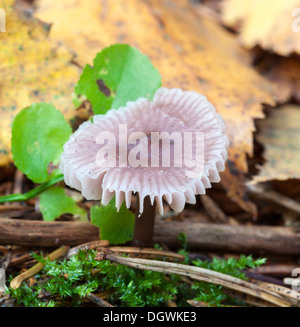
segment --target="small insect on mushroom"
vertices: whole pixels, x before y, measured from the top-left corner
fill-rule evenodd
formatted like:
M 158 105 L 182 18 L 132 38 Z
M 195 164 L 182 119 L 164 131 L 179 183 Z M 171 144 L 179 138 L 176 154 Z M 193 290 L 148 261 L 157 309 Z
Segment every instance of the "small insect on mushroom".
M 211 187 L 211 182 L 220 182 L 219 172 L 224 170 L 227 157 L 228 139 L 225 133 L 225 126 L 222 118 L 205 96 L 193 91 L 183 91 L 179 89 L 160 88 L 156 92 L 152 100 L 140 98 L 117 110 L 111 109 L 104 115 L 95 115 L 92 120 L 83 123 L 64 146 L 64 151 L 61 158 L 60 168 L 64 175 L 66 184 L 81 191 L 84 197 L 89 200 L 100 200 L 104 206 L 115 196 L 116 206 L 118 210 L 123 201 L 130 207 L 133 194 L 137 194 L 139 206 L 136 212 L 142 218 L 144 214 L 144 202 L 145 198 L 152 205 L 156 204 L 159 212 L 163 214 L 163 199 L 177 212 L 182 211 L 186 202 L 192 204 L 196 202 L 195 194 L 205 194 L 205 189 Z

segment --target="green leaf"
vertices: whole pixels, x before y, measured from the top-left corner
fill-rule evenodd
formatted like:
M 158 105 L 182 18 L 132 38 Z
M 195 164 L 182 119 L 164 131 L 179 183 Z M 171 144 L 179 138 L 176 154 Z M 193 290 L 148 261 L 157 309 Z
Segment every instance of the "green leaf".
M 40 196 L 40 209 L 43 215 L 44 221 L 52 221 L 54 220 L 63 214 L 66 213 L 72 214 L 76 216 L 79 216 L 81 221 L 86 221 L 87 217 L 85 210 L 79 207 L 74 199 L 66 195 L 64 188 L 56 186 L 50 188 L 43 192 Z
M 132 240 L 134 226 L 135 216 L 132 212 L 128 210 L 123 203 L 118 213 L 114 204 L 114 200 L 113 198 L 107 206 L 93 206 L 91 209 L 91 222 L 98 227 L 99 227 L 100 231 L 101 239 L 107 240 L 112 244 L 120 244 Z
M 140 97 L 145 97 L 151 99 L 156 90 L 161 86 L 161 77 L 158 71 L 152 64 L 148 57 L 143 54 L 137 49 L 126 44 L 115 44 L 105 49 L 96 55 L 93 66 L 86 65 L 78 83 L 75 88 L 74 103 L 77 109 L 81 105 L 83 101 L 88 100 L 92 106 L 94 114 L 105 114 L 109 109 L 113 108 L 117 109 L 122 106 L 126 105 L 127 101 L 133 101 Z
M 27 108 L 23 109 L 15 118 L 12 127 L 12 150 L 14 162 L 18 169 L 28 176 L 27 177 L 36 183 L 45 183 L 50 177 L 48 171 L 48 166 L 51 161 L 54 165 L 59 162 L 61 154 L 63 150 L 63 144 L 68 140 L 73 130 L 63 116 L 61 112 L 51 105 L 46 103 L 36 103 Z

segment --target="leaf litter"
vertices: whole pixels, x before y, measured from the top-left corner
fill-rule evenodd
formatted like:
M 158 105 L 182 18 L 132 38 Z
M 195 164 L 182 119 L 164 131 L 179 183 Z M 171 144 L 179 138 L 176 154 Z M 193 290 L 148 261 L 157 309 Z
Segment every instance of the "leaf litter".
M 299 165 L 298 153 L 299 143 L 299 123 L 298 70 L 300 66 L 297 44 L 299 33 L 290 34 L 291 17 L 286 14 L 280 22 L 278 37 L 272 37 L 272 28 L 278 21 L 278 11 L 289 13 L 299 2 L 283 4 L 283 11 L 277 5 L 269 12 L 268 0 L 260 1 L 260 9 L 254 10 L 250 1 L 234 5 L 234 0 L 222 0 L 224 11 L 212 13 L 214 6 L 208 1 L 205 11 L 197 2 L 179 1 L 175 2 L 151 0 L 145 1 L 104 1 L 85 3 L 79 0 L 71 0 L 64 2 L 37 1 L 34 14 L 40 21 L 33 17 L 25 17 L 14 9 L 12 1 L 5 0 L 4 6 L 9 17 L 8 34 L 1 33 L 0 68 L 3 78 L 0 85 L 1 113 L 1 164 L 4 172 L 12 162 L 10 146 L 11 122 L 19 111 L 35 102 L 49 102 L 61 111 L 67 120 L 73 120 L 76 112 L 71 95 L 82 71 L 87 63 L 91 65 L 96 53 L 107 46 L 117 43 L 126 43 L 134 46 L 147 55 L 162 77 L 162 86 L 195 90 L 206 95 L 225 119 L 229 132 L 230 143 L 229 158 L 221 187 L 216 187 L 208 193 L 214 201 L 204 206 L 200 201 L 176 215 L 166 207 L 166 214 L 161 219 L 172 222 L 185 221 L 188 225 L 189 219 L 204 224 L 223 224 L 248 228 L 257 224 L 279 226 L 288 242 L 289 233 L 284 234 L 288 225 L 295 233 L 300 220 L 297 208 L 300 198 Z M 267 274 L 258 274 L 253 267 L 249 283 L 241 286 L 227 276 L 217 276 L 216 285 L 223 285 L 232 296 L 242 297 L 248 305 L 261 306 L 269 305 L 294 306 L 298 304 L 299 296 L 283 279 L 290 276 L 273 274 L 271 266 Z M 152 269 L 182 275 L 186 269 L 196 270 L 187 266 L 174 266 L 170 261 L 158 262 L 148 259 L 128 259 L 111 252 L 116 250 L 112 246 L 111 250 L 99 250 L 104 257 L 127 264 L 136 265 L 145 270 Z M 13 251 L 4 243 L 1 247 L 1 262 L 19 271 L 27 260 L 29 269 L 33 263 L 28 251 L 21 248 L 25 260 L 19 262 L 15 244 Z M 205 255 L 210 262 L 216 258 L 235 258 L 240 252 L 232 253 L 225 248 L 222 253 L 208 253 L 200 247 L 196 252 L 188 255 Z M 95 81 L 95 85 L 105 98 L 110 98 L 112 92 L 104 77 Z M 0 186 L 2 194 L 9 194 L 15 182 L 14 175 L 7 175 Z M 258 32 L 257 20 L 263 14 L 268 7 L 268 28 Z M 107 293 L 88 297 L 87 301 L 108 306 Z M 299 257 L 288 255 L 278 261 L 284 265 L 299 265 Z M 57 220 L 73 221 L 78 211 L 69 214 L 63 213 Z M 33 197 L 22 204 L 25 208 L 38 207 L 38 202 Z M 83 201 L 80 205 L 87 213 L 95 203 L 91 201 Z M 197 306 L 206 305 L 205 301 L 187 299 L 188 303 Z M 211 205 L 216 205 L 218 214 L 211 223 Z M 223 17 L 225 24 L 231 27 L 231 31 L 226 30 L 215 17 Z M 32 183 L 25 179 L 22 186 L 23 191 L 33 187 Z M 14 217 L 13 208 L 2 206 L 8 216 Z M 263 256 L 276 261 L 270 253 L 262 251 Z M 132 247 L 135 258 L 140 251 Z M 293 58 L 282 57 L 293 53 Z M 255 45 L 262 47 L 256 53 Z M 11 250 L 14 256 L 6 256 Z M 248 188 L 254 183 L 257 188 Z M 238 30 L 237 23 L 242 22 Z M 264 192 L 270 197 L 262 196 Z M 168 243 L 162 246 L 170 247 Z

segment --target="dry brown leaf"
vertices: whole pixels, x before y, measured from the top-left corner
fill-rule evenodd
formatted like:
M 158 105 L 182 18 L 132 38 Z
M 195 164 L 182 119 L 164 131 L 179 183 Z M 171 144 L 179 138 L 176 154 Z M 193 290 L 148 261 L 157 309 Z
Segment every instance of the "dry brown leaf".
M 47 38 L 47 26 L 36 20 L 16 12 L 13 7 L 14 0 L 5 0 L 1 5 L 5 11 L 7 23 L 6 26 L 6 33 L 0 33 L 1 46 L 0 49 L 0 71 L 1 75 L 0 88 L 0 166 L 6 165 L 11 159 L 10 147 L 11 129 L 11 124 L 16 114 L 25 107 L 30 105 L 35 102 L 47 102 L 51 103 L 63 112 L 66 118 L 68 119 L 74 116 L 74 107 L 72 104 L 72 91 L 80 75 L 80 69 L 75 65 L 69 63 L 74 56 L 67 48 L 52 41 Z
M 297 18 L 300 12 L 296 12 L 297 16 L 292 16 L 292 14 L 295 8 L 300 8 L 300 0 L 289 0 L 285 1 L 281 0 L 224 0 L 223 7 L 223 20 L 226 25 L 240 30 L 240 40 L 242 45 L 248 48 L 251 48 L 257 45 L 261 46 L 263 49 L 275 52 L 281 55 L 286 56 L 294 52 L 300 53 L 300 31 L 297 32 L 298 26 Z
M 300 153 L 299 149 L 300 141 L 300 106 L 292 105 L 287 105 L 274 109 L 268 118 L 257 123 L 259 130 L 257 137 L 257 139 L 264 147 L 264 158 L 266 159 L 266 163 L 261 167 L 258 175 L 253 178 L 253 183 L 275 180 L 285 180 L 293 178 L 300 179 Z

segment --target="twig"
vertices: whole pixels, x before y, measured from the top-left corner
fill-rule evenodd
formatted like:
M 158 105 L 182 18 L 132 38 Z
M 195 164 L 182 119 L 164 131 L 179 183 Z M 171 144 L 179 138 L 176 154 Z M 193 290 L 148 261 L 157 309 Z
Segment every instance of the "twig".
M 18 194 L 22 193 L 22 189 L 23 179 L 24 175 L 23 174 L 20 170 L 17 169 L 15 172 L 14 180 L 13 184 L 12 193 L 14 194 Z M 18 203 L 10 202 L 13 204 L 17 204 Z
M 233 290 L 225 289 L 224 290 L 224 291 L 227 295 L 236 299 L 241 300 L 248 304 L 258 307 L 274 307 L 274 305 L 270 304 L 270 302 L 262 300 L 250 295 L 240 293 Z
M 37 251 L 32 251 L 26 250 L 22 247 L 18 248 L 18 247 L 13 250 L 13 252 L 12 259 L 10 263 L 11 266 L 19 266 L 26 267 L 34 265 L 36 262 L 35 258 L 34 260 L 31 254 L 34 253 L 36 253 L 37 254 L 41 252 Z
M 119 246 L 112 246 L 108 247 L 110 242 L 106 240 L 100 240 L 96 241 L 85 243 L 70 249 L 65 257 L 68 258 L 76 254 L 81 250 L 95 249 L 102 250 L 98 248 L 106 247 L 110 250 L 116 253 L 121 254 L 125 254 L 129 255 L 133 257 L 139 257 L 151 259 L 155 258 L 158 259 L 167 259 L 171 261 L 183 261 L 185 256 L 170 251 L 160 250 L 161 249 L 146 248 Z
M 11 260 L 12 255 L 12 251 L 11 247 L 8 247 L 8 249 L 6 249 L 6 253 L 1 263 L 0 264 L 0 294 L 2 294 L 5 290 L 5 282 L 6 278 L 5 276 L 5 272 L 7 268 L 8 267 Z
M 194 299 L 190 300 L 187 300 L 187 303 L 194 307 L 207 307 L 209 306 L 208 303 L 207 303 L 203 301 L 192 300 Z
M 297 306 L 300 300 L 300 293 L 297 292 L 289 288 L 282 286 L 270 283 L 263 282 L 259 281 L 254 281 L 255 284 L 259 286 L 276 292 L 277 293 L 284 295 L 286 297 L 290 298 L 292 302 Z
M 284 284 L 281 279 L 276 278 L 271 276 L 260 274 L 257 273 L 250 270 L 246 270 L 248 271 L 245 271 L 245 275 L 251 280 L 259 281 L 283 286 Z
M 290 286 L 295 285 L 299 290 L 300 288 L 300 282 L 298 277 L 296 278 L 291 277 L 287 277 L 283 279 L 284 284 L 287 285 L 292 285 Z M 299 293 L 296 292 L 298 299 L 299 301 Z
M 22 191 L 23 177 L 24 177 L 23 173 L 19 170 L 17 169 L 15 173 L 15 176 L 13 188 L 13 193 L 16 194 L 21 193 Z
M 99 241 L 94 241 L 85 243 L 75 247 L 71 248 L 68 252 L 66 256 L 67 259 L 74 255 L 76 255 L 80 250 L 85 251 L 89 249 L 95 249 L 101 247 L 105 247 L 109 246 L 109 241 L 105 240 L 97 240 Z
M 5 270 L 6 270 L 10 263 L 12 256 L 12 248 L 10 246 L 5 250 L 7 250 L 5 255 L 0 264 L 0 268 L 4 269 Z
M 34 220 L 39 219 L 40 216 L 41 218 L 41 213 L 37 212 L 34 208 L 34 207 L 29 206 L 25 206 L 24 205 L 23 210 L 13 210 L 4 212 L 0 212 L 0 219 L 5 218 L 16 218 L 30 220 Z
M 1 193 L 4 194 L 2 193 L 6 194 L 9 189 L 11 189 L 12 184 L 10 181 L 8 182 L 1 183 L 0 188 L 0 193 Z
M 269 190 L 264 186 L 260 184 L 247 184 L 246 186 L 249 194 L 261 200 L 263 200 L 276 204 L 281 207 L 287 209 L 288 209 L 298 214 L 300 214 L 300 204 L 296 201 L 277 192 L 273 190 Z
M 252 271 L 259 274 L 273 275 L 278 276 L 290 276 L 291 274 L 291 273 L 295 267 L 295 265 L 289 265 L 279 264 L 277 265 L 267 265 L 255 268 L 250 270 L 252 273 Z
M 105 252 L 99 252 L 98 260 L 106 259 L 107 260 L 141 270 L 148 270 L 161 272 L 167 274 L 176 274 L 185 276 L 195 280 L 201 281 L 223 286 L 229 289 L 250 295 L 269 302 L 277 306 L 286 307 L 290 306 L 294 303 L 289 299 L 286 299 L 282 296 L 274 292 L 251 283 L 237 278 L 214 271 L 198 267 L 168 262 L 124 257 L 111 253 Z
M 38 220 L 14 219 L 0 218 L 0 244 L 5 245 L 15 245 L 45 247 L 56 247 L 64 245 L 75 246 L 91 241 L 99 240 L 99 228 L 89 222 L 80 222 L 74 221 L 70 222 L 66 221 L 48 221 Z
M 206 251 L 233 253 L 250 253 L 253 255 L 257 254 L 260 256 L 268 254 L 274 254 L 283 256 L 294 255 L 299 255 L 300 247 L 300 233 L 296 228 L 277 226 L 247 226 L 241 225 L 235 226 L 226 224 L 204 223 L 179 221 L 173 222 L 157 220 L 155 226 L 154 242 L 163 243 L 170 248 L 178 248 L 180 245 L 178 238 L 179 233 L 184 233 L 187 237 L 187 245 L 190 250 L 194 249 Z
M 215 202 L 207 195 L 200 197 L 202 203 L 208 215 L 214 222 L 219 223 L 228 223 L 228 218 Z
M 22 205 L 18 205 L 10 204 L 8 205 L 1 205 L 0 208 L 0 213 L 2 213 L 12 211 L 24 211 L 22 210 L 26 209 L 30 208 Z
M 177 305 L 174 301 L 168 300 L 167 302 L 167 306 L 170 307 L 177 307 Z
M 109 303 L 102 298 L 97 296 L 96 295 L 92 293 L 88 293 L 85 297 L 89 300 L 101 307 L 115 307 Z
M 43 269 L 46 265 L 42 263 L 39 263 L 34 266 L 23 273 L 22 273 L 16 277 L 10 282 L 10 286 L 14 289 L 15 289 L 19 288 L 22 282 L 27 279 L 33 276 Z M 51 261 L 55 260 L 64 255 L 68 252 L 69 247 L 67 246 L 63 246 L 48 255 L 48 257 Z
M 139 257 L 151 259 L 155 258 L 158 259 L 167 259 L 171 261 L 182 261 L 185 259 L 184 256 L 170 251 L 161 250 L 157 249 L 149 248 L 127 247 L 116 246 L 112 246 L 108 248 L 110 250 L 117 253 L 122 253 L 130 255 L 130 256 Z

